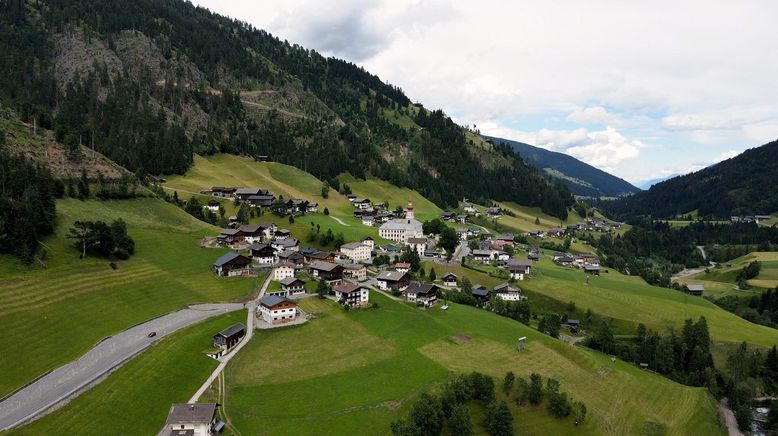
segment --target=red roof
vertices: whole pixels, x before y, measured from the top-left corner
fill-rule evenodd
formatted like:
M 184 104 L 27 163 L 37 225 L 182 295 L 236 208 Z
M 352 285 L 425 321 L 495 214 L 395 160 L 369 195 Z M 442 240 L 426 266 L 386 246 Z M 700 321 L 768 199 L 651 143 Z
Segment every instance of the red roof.
M 342 293 L 351 293 L 357 291 L 361 289 L 361 286 L 354 284 L 346 283 L 334 287 L 333 289 L 335 292 Z
M 408 269 L 410 269 L 411 266 L 410 263 L 396 263 L 395 266 L 395 268 Z

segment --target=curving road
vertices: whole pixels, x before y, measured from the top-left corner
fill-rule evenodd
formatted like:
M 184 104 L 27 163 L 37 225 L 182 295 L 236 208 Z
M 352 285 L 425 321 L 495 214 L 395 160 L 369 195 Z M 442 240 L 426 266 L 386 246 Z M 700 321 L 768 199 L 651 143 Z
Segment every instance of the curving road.
M 195 305 L 145 322 L 105 339 L 77 360 L 56 369 L 9 396 L 0 403 L 0 431 L 15 427 L 36 419 L 52 407 L 74 398 L 99 379 L 143 351 L 154 341 L 178 330 L 205 319 L 228 312 L 244 309 L 244 304 L 231 304 L 209 304 Z M 156 332 L 156 336 L 152 338 L 147 337 L 150 331 Z

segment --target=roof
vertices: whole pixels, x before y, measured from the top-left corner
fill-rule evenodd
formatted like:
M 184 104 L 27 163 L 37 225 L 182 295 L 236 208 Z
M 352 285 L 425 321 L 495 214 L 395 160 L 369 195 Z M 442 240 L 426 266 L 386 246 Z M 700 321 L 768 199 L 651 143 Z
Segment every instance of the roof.
M 246 233 L 256 233 L 264 230 L 264 227 L 260 224 L 255 224 L 253 225 L 243 225 L 239 227 L 239 230 Z
M 522 291 L 518 288 L 513 286 L 506 282 L 501 284 L 494 287 L 494 291 L 498 293 L 503 293 L 520 292 Z
M 236 323 L 225 329 L 219 332 L 218 335 L 222 336 L 227 337 L 231 336 L 241 331 L 245 331 L 246 328 L 244 324 L 240 323 Z
M 341 266 L 333 263 L 321 261 L 315 261 L 310 263 L 310 268 L 313 269 L 324 271 L 331 271 Z
M 288 298 L 273 294 L 269 295 L 266 295 L 259 300 L 260 305 L 271 308 L 281 303 L 285 302 L 289 302 L 294 303 L 294 301 Z
M 396 282 L 401 280 L 407 276 L 407 273 L 396 271 L 381 271 L 376 278 L 377 280 L 388 281 Z
M 361 290 L 361 286 L 354 284 L 348 283 L 344 283 L 333 288 L 333 291 L 340 293 L 350 293 Z
M 347 264 L 343 264 L 344 269 L 353 270 L 357 270 L 366 269 L 365 265 L 353 263 L 349 263 Z
M 236 252 L 228 252 L 217 259 L 213 264 L 215 266 L 221 266 L 239 257 L 243 257 L 245 258 L 246 257 Z
M 567 322 L 567 324 L 574 325 L 576 324 L 580 324 L 580 321 L 576 319 L 568 319 Z
M 424 295 L 435 292 L 437 288 L 437 286 L 433 284 L 429 283 L 420 283 L 415 281 L 410 283 L 407 289 L 405 291 L 407 295 L 408 293 L 415 294 L 424 294 Z
M 404 269 L 408 269 L 412 266 L 411 265 L 410 263 L 396 263 L 395 266 L 396 269 L 400 269 L 400 268 Z
M 299 241 L 293 238 L 287 238 L 285 239 L 275 240 L 272 244 L 278 245 L 282 247 L 294 247 L 298 245 Z
M 524 260 L 525 259 L 509 259 L 508 261 L 508 265 L 511 266 L 531 267 L 533 265 L 533 261 L 528 259 Z
M 328 258 L 333 255 L 332 254 L 331 252 L 319 251 L 318 250 L 310 254 L 307 256 L 315 259 L 323 260 Z
M 449 272 L 445 274 L 440 278 L 444 280 L 448 278 L 452 278 L 456 279 L 458 277 L 453 273 Z
M 488 297 L 489 293 L 489 291 L 485 288 L 481 287 L 477 287 L 472 289 L 471 293 L 475 296 L 486 297 Z
M 213 403 L 194 403 L 186 404 L 178 403 L 172 405 L 167 419 L 166 424 L 208 423 L 209 423 L 214 419 L 216 412 L 217 404 Z
M 591 271 L 598 271 L 599 269 L 599 267 L 591 265 L 585 265 L 584 268 L 584 270 Z
M 305 283 L 304 281 L 298 278 L 294 277 L 287 277 L 279 281 L 282 285 L 284 285 L 288 286 L 296 282 L 301 282 Z
M 341 245 L 341 250 L 346 249 L 352 249 L 350 250 L 356 249 L 362 247 L 367 247 L 367 245 L 366 245 L 361 242 L 352 242 Z
M 411 244 L 425 244 L 428 242 L 426 238 L 408 238 L 408 243 Z
M 703 285 L 693 284 L 691 285 L 686 285 L 686 288 L 690 291 L 704 291 L 704 287 Z
M 248 248 L 249 250 L 254 251 L 260 251 L 268 249 L 274 250 L 270 245 L 254 242 Z
M 240 231 L 237 229 L 223 229 L 220 231 L 220 235 L 224 235 L 231 236 L 235 235 Z
M 407 219 L 396 219 L 385 222 L 379 229 L 386 230 L 405 230 L 409 228 L 421 231 L 422 229 L 422 224 L 418 221 L 414 219 L 409 220 Z
M 473 250 L 472 254 L 475 256 L 491 256 L 491 251 L 489 250 Z

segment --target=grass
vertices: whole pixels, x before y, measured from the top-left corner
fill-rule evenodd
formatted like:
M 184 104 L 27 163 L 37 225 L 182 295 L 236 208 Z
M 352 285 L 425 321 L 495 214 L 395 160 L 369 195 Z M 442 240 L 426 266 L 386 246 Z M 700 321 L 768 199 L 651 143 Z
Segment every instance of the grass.
M 574 213 L 570 214 L 567 220 L 560 222 L 559 218 L 553 217 L 542 212 L 539 207 L 532 207 L 522 206 L 512 202 L 498 203 L 501 208 L 508 210 L 516 216 L 503 215 L 496 221 L 501 225 L 517 231 L 524 232 L 535 230 L 546 230 L 557 227 L 563 227 L 584 220 Z M 535 224 L 536 217 L 540 222 L 540 224 Z
M 380 204 L 386 201 L 389 203 L 390 209 L 394 210 L 398 205 L 405 209 L 409 201 L 413 203 L 415 217 L 420 221 L 431 220 L 439 217 L 442 210 L 433 203 L 415 191 L 407 188 L 400 188 L 388 182 L 374 178 L 369 178 L 366 180 L 359 180 L 348 174 L 343 174 L 339 176 L 340 183 L 348 184 L 354 195 L 364 198 L 369 198 L 374 204 Z
M 23 435 L 62 434 L 114 434 L 118 432 L 124 435 L 145 435 L 156 434 L 162 427 L 172 403 L 186 402 L 217 365 L 216 361 L 204 355 L 201 351 L 210 345 L 212 334 L 236 322 L 245 322 L 246 311 L 239 311 L 210 319 L 189 327 L 162 339 L 140 355 L 120 368 L 101 383 L 70 402 L 64 407 L 43 418 L 9 433 Z
M 731 266 L 710 269 L 710 272 L 705 272 L 689 277 L 694 280 L 703 281 L 706 286 L 706 292 L 708 285 L 716 282 L 730 286 L 736 282 L 736 278 L 739 272 L 752 261 L 759 261 L 761 264 L 761 268 L 757 277 L 747 281 L 752 286 L 765 289 L 778 287 L 778 252 L 753 252 L 730 261 Z
M 308 298 L 301 303 L 308 312 L 318 314 L 315 319 L 305 325 L 260 332 L 227 367 L 225 407 L 234 426 L 243 434 L 388 434 L 390 422 L 406 415 L 412 402 L 423 390 L 435 390 L 452 372 L 482 371 L 500 380 L 507 370 L 526 377 L 533 371 L 560 380 L 564 391 L 586 404 L 590 414 L 583 428 L 575 428 L 570 419 L 560 420 L 551 417 L 544 408 L 524 407 L 519 409 L 512 403 L 517 434 L 557 434 L 580 431 L 586 434 L 636 434 L 649 422 L 666 429 L 669 434 L 721 434 L 714 402 L 704 389 L 684 387 L 661 377 L 591 351 L 568 346 L 514 321 L 474 308 L 452 304 L 448 311 L 422 311 L 374 292 L 370 300 L 379 303 L 379 309 L 345 312 L 330 301 Z M 483 410 L 474 404 L 471 408 L 478 433 L 486 432 L 482 425 Z M 529 336 L 527 351 L 519 353 L 515 349 L 515 339 L 520 336 Z M 468 336 L 470 340 L 454 340 L 454 334 Z
M 57 201 L 58 222 L 55 234 L 44 241 L 48 255 L 46 269 L 24 265 L 11 256 L 0 256 L 0 326 L 8 343 L 14 343 L 14 359 L 0 359 L 0 395 L 5 395 L 43 373 L 80 356 L 102 339 L 140 322 L 178 309 L 193 303 L 244 300 L 256 287 L 255 281 L 240 278 L 218 279 L 210 271 L 211 262 L 227 250 L 197 248 L 197 239 L 214 232 L 214 228 L 193 218 L 174 206 L 155 199 L 143 199 L 105 202 L 69 200 Z M 122 217 L 127 223 L 129 233 L 136 241 L 136 254 L 127 261 L 117 261 L 118 269 L 111 269 L 108 259 L 90 258 L 80 261 L 78 252 L 66 237 L 68 229 L 74 220 L 82 219 L 110 221 Z

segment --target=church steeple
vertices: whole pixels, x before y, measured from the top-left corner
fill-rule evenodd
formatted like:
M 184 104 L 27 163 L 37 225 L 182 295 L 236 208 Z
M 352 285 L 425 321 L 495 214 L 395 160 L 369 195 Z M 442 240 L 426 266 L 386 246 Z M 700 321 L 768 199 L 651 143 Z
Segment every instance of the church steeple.
M 414 213 L 413 206 L 412 202 L 409 201 L 406 211 L 406 218 L 409 220 L 413 220 L 414 218 Z

